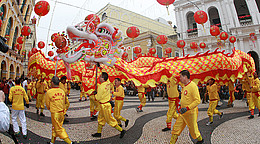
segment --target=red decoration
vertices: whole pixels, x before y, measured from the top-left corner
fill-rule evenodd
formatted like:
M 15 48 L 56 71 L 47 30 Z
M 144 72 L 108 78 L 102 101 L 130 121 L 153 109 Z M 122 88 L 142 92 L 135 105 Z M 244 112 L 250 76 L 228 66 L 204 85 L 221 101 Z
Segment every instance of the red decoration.
M 44 15 L 48 14 L 49 10 L 50 10 L 50 6 L 48 2 L 46 1 L 42 1 L 44 0 L 37 2 L 35 5 L 34 10 L 37 15 L 42 16 L 46 16 Z
M 22 48 L 22 44 L 16 44 L 16 48 L 17 50 L 21 50 Z
M 204 25 L 203 24 L 207 22 L 208 18 L 207 13 L 201 10 L 197 11 L 194 13 L 194 19 L 196 23 L 200 24 Z
M 229 39 L 229 40 L 231 43 L 235 43 L 236 41 L 236 37 L 235 36 L 231 36 Z
M 228 35 L 227 32 L 221 32 L 219 37 L 220 37 L 221 40 L 225 40 L 228 39 Z
M 24 40 L 23 42 L 24 38 L 23 37 L 19 37 L 18 36 L 17 41 L 19 44 L 23 44 Z
M 53 58 L 55 62 L 56 61 L 58 60 L 58 56 L 56 56 Z
M 178 40 L 177 42 L 177 46 L 178 48 L 182 48 L 185 47 L 185 41 L 183 40 Z
M 24 36 L 29 36 L 31 32 L 31 30 L 29 26 L 23 26 L 23 28 L 21 30 L 21 34 Z
M 220 32 L 219 27 L 215 26 L 211 26 L 210 30 L 210 34 L 213 36 L 216 36 L 220 34 Z
M 60 49 L 64 48 L 67 44 L 67 39 L 66 41 L 65 37 L 61 36 L 57 36 L 55 42 L 55 46 Z
M 2 25 L 2 20 L 0 18 L 0 28 Z
M 38 52 L 37 48 L 32 48 L 32 50 L 31 50 L 33 54 L 37 53 Z
M 166 44 L 168 40 L 167 36 L 163 35 L 158 35 L 160 36 L 157 36 L 156 40 L 158 44 L 162 44 L 160 45 Z
M 45 43 L 43 41 L 39 41 L 41 42 L 38 42 L 38 48 L 42 49 L 43 48 L 45 47 Z
M 198 44 L 195 42 L 191 42 L 190 45 L 191 49 L 192 49 L 196 52 L 198 48 Z
M 48 54 L 48 56 L 52 57 L 54 54 L 54 52 L 53 51 L 49 51 Z
M 170 48 L 166 48 L 165 50 L 166 54 L 168 54 L 172 52 L 172 48 L 168 47 Z
M 58 33 L 53 33 L 51 37 L 51 39 L 54 43 L 58 35 Z
M 35 16 L 31 19 L 32 23 L 32 24 L 36 24 L 37 18 L 36 20 Z
M 142 55 L 142 53 L 139 53 L 138 55 L 137 53 L 137 57 L 141 57 Z
M 88 61 L 86 64 L 86 67 L 90 67 L 91 65 Z
M 138 54 L 142 52 L 142 49 L 139 47 L 135 47 L 133 51 L 135 54 Z
M 63 53 L 63 49 L 58 49 L 55 51 L 59 54 Z
M 153 55 L 156 53 L 156 49 L 154 48 L 150 48 L 149 51 L 150 54 Z
M 168 6 L 174 3 L 175 0 L 157 0 L 158 3 L 165 6 Z
M 206 48 L 206 44 L 203 42 L 201 42 L 199 46 L 201 46 L 199 47 L 203 49 Z
M 32 55 L 33 54 L 32 51 L 29 51 L 28 53 L 28 57 L 29 59 Z
M 124 59 L 128 57 L 128 53 L 126 52 L 125 51 L 122 55 L 123 60 Z
M 127 36 L 130 38 L 135 38 L 139 36 L 140 32 L 140 31 L 137 27 L 133 26 L 132 26 L 128 28 L 126 32 Z

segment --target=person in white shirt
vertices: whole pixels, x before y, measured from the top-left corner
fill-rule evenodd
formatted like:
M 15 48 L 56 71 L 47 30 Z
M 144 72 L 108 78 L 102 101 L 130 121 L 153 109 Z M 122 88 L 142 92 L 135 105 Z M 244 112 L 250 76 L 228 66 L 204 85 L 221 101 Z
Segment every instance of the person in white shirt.
M 5 98 L 4 92 L 1 89 L 0 94 L 0 132 L 7 132 L 9 130 L 10 122 L 10 114 L 9 109 L 5 104 L 4 102 Z
M 22 85 L 26 92 L 27 93 L 28 82 L 27 84 L 27 82 L 28 78 L 26 77 L 22 84 Z

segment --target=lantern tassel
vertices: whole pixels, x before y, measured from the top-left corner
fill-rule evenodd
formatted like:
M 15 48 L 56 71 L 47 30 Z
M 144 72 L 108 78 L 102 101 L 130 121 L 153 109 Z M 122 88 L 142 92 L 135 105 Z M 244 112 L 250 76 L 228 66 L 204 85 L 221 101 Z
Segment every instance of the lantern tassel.
M 168 15 L 170 15 L 169 12 L 168 8 L 169 6 L 168 4 L 166 7 Z
M 204 32 L 205 34 L 206 32 L 204 26 L 204 24 L 202 24 Z
M 183 57 L 185 57 L 184 48 L 182 48 L 183 52 Z
M 40 18 L 42 17 L 40 16 L 39 16 L 37 24 L 37 28 L 38 27 Z

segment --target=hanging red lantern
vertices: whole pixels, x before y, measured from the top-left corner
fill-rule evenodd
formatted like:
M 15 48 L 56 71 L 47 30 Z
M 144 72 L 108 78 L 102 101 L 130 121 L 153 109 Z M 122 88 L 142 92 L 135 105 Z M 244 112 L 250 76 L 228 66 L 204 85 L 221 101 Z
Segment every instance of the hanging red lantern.
M 154 48 L 150 48 L 149 51 L 150 54 L 153 55 L 156 53 L 156 49 Z
M 52 57 L 54 54 L 54 52 L 53 51 L 49 51 L 48 54 L 48 56 Z
M 56 39 L 59 34 L 57 33 L 53 33 L 51 37 L 51 39 L 54 43 Z
M 40 1 L 36 3 L 34 9 L 35 13 L 39 16 L 46 16 L 44 15 L 48 14 L 49 10 L 50 10 L 50 6 L 48 2 L 46 1 L 42 1 L 44 0 Z
M 22 49 L 22 44 L 16 44 L 16 48 L 18 51 Z
M 21 34 L 24 36 L 29 36 L 31 32 L 31 30 L 29 26 L 23 26 L 23 28 L 21 30 Z
M 138 54 L 142 52 L 142 49 L 139 47 L 134 47 L 133 52 L 136 54 Z
M 55 42 L 55 46 L 60 49 L 64 48 L 67 44 L 67 41 L 65 37 L 61 36 L 57 36 Z
M 157 36 L 156 40 L 158 44 L 162 44 L 160 45 L 166 44 L 168 40 L 167 36 L 163 35 L 158 35 L 160 36 Z
M 221 32 L 219 37 L 221 38 L 219 39 L 226 41 L 224 40 L 228 39 L 228 36 L 227 32 Z
M 231 43 L 235 43 L 236 41 L 236 37 L 234 36 L 230 36 L 229 40 Z
M 166 48 L 165 50 L 166 54 L 170 54 L 172 52 L 172 48 L 168 47 L 170 48 Z
M 32 50 L 31 50 L 33 54 L 37 53 L 38 52 L 37 48 L 32 48 Z
M 198 46 L 199 45 L 195 42 L 191 42 L 190 45 L 191 49 L 195 50 L 193 51 L 196 52 L 197 52 Z
M 183 40 L 178 40 L 177 42 L 177 46 L 178 48 L 182 48 L 185 47 L 185 41 Z
M 207 13 L 201 10 L 198 11 L 197 10 L 194 14 L 194 19 L 196 23 L 201 24 L 203 25 L 203 27 L 205 26 L 203 24 L 207 22 L 208 18 Z
M 206 48 L 206 43 L 202 42 L 201 42 L 199 46 L 201 46 L 199 47 L 203 49 Z
M 39 41 L 41 42 L 38 42 L 38 48 L 42 49 L 43 48 L 45 47 L 45 43 L 43 41 Z
M 19 44 L 23 44 L 24 40 L 23 42 L 24 38 L 23 37 L 19 37 L 18 36 L 17 41 Z
M 124 59 L 128 57 L 128 53 L 126 52 L 125 51 L 122 55 L 123 60 Z
M 220 31 L 218 26 L 211 26 L 210 30 L 210 34 L 213 36 L 216 36 L 220 34 Z
M 169 12 L 168 9 L 169 5 L 173 4 L 175 0 L 157 0 L 158 3 L 162 5 L 166 6 L 168 14 L 169 16 Z
M 131 26 L 130 28 L 129 26 L 126 32 L 126 33 L 128 37 L 133 39 L 139 36 L 140 34 L 140 30 L 135 26 Z

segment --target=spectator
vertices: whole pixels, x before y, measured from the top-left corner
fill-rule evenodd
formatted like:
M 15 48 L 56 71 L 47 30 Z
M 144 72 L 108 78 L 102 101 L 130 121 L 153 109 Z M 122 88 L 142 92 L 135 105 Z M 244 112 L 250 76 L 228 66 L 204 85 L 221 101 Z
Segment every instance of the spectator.
M 8 99 L 10 86 L 7 84 L 6 77 L 3 77 L 2 81 L 0 85 L 1 91 L 2 89 L 5 95 L 5 103 L 6 105 L 11 103 L 9 101 Z
M 27 82 L 28 78 L 26 77 L 22 84 L 22 85 L 26 92 L 27 93 L 28 82 L 27 84 Z
M 1 89 L 0 94 L 0 132 L 7 132 L 9 130 L 10 122 L 10 113 L 8 108 L 5 104 L 4 102 L 5 100 L 5 96 L 3 91 Z

